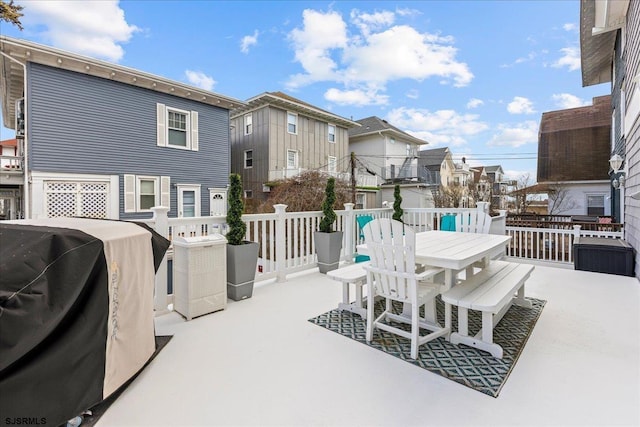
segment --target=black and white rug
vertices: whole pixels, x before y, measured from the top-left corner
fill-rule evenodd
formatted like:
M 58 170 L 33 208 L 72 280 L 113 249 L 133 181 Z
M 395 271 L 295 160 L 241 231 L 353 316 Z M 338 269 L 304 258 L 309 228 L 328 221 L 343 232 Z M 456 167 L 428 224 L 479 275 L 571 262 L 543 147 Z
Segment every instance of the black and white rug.
M 463 345 L 455 345 L 440 337 L 420 346 L 418 360 L 410 359 L 410 340 L 382 330 L 375 329 L 372 343 L 366 343 L 366 321 L 356 314 L 335 309 L 308 320 L 310 322 L 379 350 L 490 396 L 497 397 L 521 353 L 541 313 L 546 301 L 530 298 L 533 306 L 532 310 L 513 305 L 494 329 L 494 341 L 503 347 L 503 359 L 498 359 L 485 352 Z M 469 332 L 474 334 L 481 329 L 481 313 L 469 310 Z M 437 313 L 440 324 L 444 324 L 444 305 L 438 297 L 437 302 Z M 380 300 L 375 305 L 376 316 L 382 312 L 384 301 Z M 454 330 L 457 323 L 457 309 L 453 306 L 453 320 Z M 402 307 L 399 303 L 394 308 L 401 313 Z

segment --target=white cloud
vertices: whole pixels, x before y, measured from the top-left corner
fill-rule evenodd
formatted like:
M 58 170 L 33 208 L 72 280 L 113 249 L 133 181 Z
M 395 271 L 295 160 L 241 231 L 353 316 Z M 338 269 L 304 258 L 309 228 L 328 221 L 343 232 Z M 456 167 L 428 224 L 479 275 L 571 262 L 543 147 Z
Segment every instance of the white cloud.
M 551 65 L 556 68 L 568 67 L 569 71 L 579 70 L 581 66 L 580 52 L 578 47 L 567 47 L 559 50 L 564 55 Z
M 185 74 L 189 83 L 205 90 L 211 91 L 216 83 L 216 81 L 211 77 L 204 74 L 203 72 L 197 71 L 186 70 Z
M 512 114 L 531 114 L 535 113 L 535 109 L 533 108 L 533 104 L 528 98 L 516 96 L 507 106 L 507 111 Z
M 249 48 L 252 46 L 257 44 L 259 32 L 256 29 L 253 34 L 254 35 L 250 35 L 244 36 L 241 40 L 241 52 L 246 54 L 249 52 Z
M 468 85 L 474 77 L 466 64 L 457 60 L 457 49 L 452 46 L 453 38 L 421 32 L 407 25 L 394 25 L 395 13 L 386 11 L 367 14 L 354 10 L 351 14 L 351 28 L 347 26 L 341 15 L 333 11 L 325 13 L 308 9 L 303 12 L 303 24 L 289 33 L 295 53 L 295 60 L 300 63 L 305 72 L 290 76 L 286 86 L 292 90 L 317 82 L 330 81 L 343 84 L 346 91 L 359 90 L 369 92 L 374 86 L 378 92 L 384 92 L 389 81 L 408 79 L 421 81 L 430 77 L 440 77 L 450 84 L 459 87 Z
M 526 121 L 518 124 L 510 125 L 502 124 L 498 126 L 498 133 L 493 136 L 487 144 L 490 146 L 498 146 L 519 147 L 525 144 L 532 143 L 537 143 L 538 137 L 538 124 L 534 121 Z
M 81 54 L 116 62 L 122 59 L 124 52 L 122 44 L 128 42 L 135 32 L 141 30 L 137 27 L 126 22 L 124 12 L 118 5 L 118 1 L 111 0 L 97 1 L 66 1 L 50 0 L 48 1 L 30 1 L 25 8 L 26 12 L 23 21 L 25 28 L 41 33 L 42 37 L 53 46 Z
M 466 108 L 469 109 L 473 109 L 478 107 L 484 104 L 484 101 L 481 100 L 476 98 L 471 98 L 466 105 Z
M 566 109 L 579 107 L 589 105 L 589 102 L 585 101 L 578 97 L 574 95 L 567 93 L 562 93 L 558 94 L 553 94 L 551 98 L 555 101 L 556 105 L 562 109 Z
M 537 54 L 536 52 L 531 52 L 526 56 L 517 58 L 513 63 L 509 64 L 503 64 L 499 66 L 502 68 L 509 68 L 514 66 L 514 65 L 523 63 L 531 61 L 536 58 Z
M 376 90 L 367 91 L 359 89 L 351 90 L 340 90 L 335 88 L 331 88 L 325 92 L 324 98 L 329 101 L 342 105 L 353 105 L 357 106 L 376 105 L 387 105 L 389 96 L 378 94 Z
M 488 125 L 478 119 L 478 115 L 468 114 L 460 114 L 452 110 L 439 110 L 434 112 L 424 109 L 413 109 L 401 107 L 390 111 L 387 116 L 389 122 L 396 126 L 417 137 L 429 142 L 431 147 L 438 146 L 459 146 L 467 144 L 466 138 L 482 132 L 488 129 Z
M 365 37 L 369 35 L 372 30 L 379 30 L 393 24 L 395 19 L 395 14 L 389 11 L 377 12 L 373 14 L 361 13 L 355 8 L 351 13 L 351 19 L 353 24 L 357 26 Z
M 578 27 L 577 24 L 573 23 L 566 23 L 562 26 L 564 30 L 569 32 L 578 31 Z
M 419 91 L 415 89 L 412 89 L 408 91 L 405 96 L 411 99 L 418 99 L 419 97 Z

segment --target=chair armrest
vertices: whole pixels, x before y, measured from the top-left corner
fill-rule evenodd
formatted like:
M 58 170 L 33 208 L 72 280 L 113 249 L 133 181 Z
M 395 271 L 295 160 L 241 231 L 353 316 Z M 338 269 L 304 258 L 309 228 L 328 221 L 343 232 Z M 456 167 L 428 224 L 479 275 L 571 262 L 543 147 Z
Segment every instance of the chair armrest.
M 439 273 L 444 271 L 444 268 L 426 266 L 424 271 L 420 272 L 421 273 L 416 274 L 416 280 L 421 281 L 422 281 L 429 278 L 434 276 Z

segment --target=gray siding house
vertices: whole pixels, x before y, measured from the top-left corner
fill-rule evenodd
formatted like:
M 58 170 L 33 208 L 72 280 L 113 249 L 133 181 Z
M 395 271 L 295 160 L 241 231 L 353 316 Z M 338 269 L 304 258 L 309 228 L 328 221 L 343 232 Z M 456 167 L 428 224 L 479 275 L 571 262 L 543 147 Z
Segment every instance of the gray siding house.
M 0 75 L 3 124 L 16 130 L 20 168 L 12 171 L 12 176 L 0 174 L 0 190 L 18 198 L 15 204 L 20 208 L 15 217 L 29 218 L 76 216 L 118 219 L 149 218 L 153 206 L 168 206 L 171 218 L 226 213 L 226 191 L 230 169 L 229 110 L 244 105 L 241 101 L 132 69 L 21 40 L 0 36 Z
M 635 275 L 640 278 L 640 2 L 625 0 L 580 0 L 580 31 L 582 86 L 589 86 L 610 82 L 612 115 L 611 126 L 611 156 L 618 155 L 624 160 L 620 170 L 609 170 L 613 214 L 624 224 L 625 239 L 635 248 Z
M 326 111 L 281 92 L 265 92 L 246 101 L 246 105 L 240 106 L 232 111 L 231 117 L 232 171 L 242 176 L 246 199 L 266 200 L 270 189 L 269 184 L 274 181 L 294 177 L 307 170 L 317 170 L 339 178 L 349 178 L 348 128 L 360 125 L 353 121 Z

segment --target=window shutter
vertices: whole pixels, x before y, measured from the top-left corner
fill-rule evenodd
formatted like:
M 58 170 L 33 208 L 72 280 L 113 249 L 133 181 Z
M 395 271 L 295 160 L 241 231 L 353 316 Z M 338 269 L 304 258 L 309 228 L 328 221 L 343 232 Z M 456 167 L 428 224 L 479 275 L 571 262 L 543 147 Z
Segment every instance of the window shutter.
M 167 146 L 166 121 L 166 105 L 159 103 L 157 105 L 157 145 L 163 147 Z
M 124 212 L 136 212 L 136 194 L 135 189 L 136 179 L 135 175 L 126 175 L 125 173 L 124 178 Z
M 162 176 L 160 184 L 160 205 L 164 207 L 170 208 L 170 177 L 166 176 Z
M 198 111 L 191 111 L 190 116 L 191 130 L 190 134 L 191 148 L 192 151 L 198 151 L 199 147 L 199 143 L 198 136 L 199 138 L 198 129 Z

